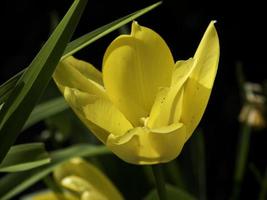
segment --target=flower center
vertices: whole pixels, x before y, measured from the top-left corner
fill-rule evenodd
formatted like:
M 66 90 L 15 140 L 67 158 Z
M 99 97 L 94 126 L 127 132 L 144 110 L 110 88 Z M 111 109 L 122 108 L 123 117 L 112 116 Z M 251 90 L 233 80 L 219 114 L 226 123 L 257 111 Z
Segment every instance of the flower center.
M 141 125 L 139 126 L 147 127 L 147 125 L 149 117 L 141 117 L 139 120 L 139 121 Z

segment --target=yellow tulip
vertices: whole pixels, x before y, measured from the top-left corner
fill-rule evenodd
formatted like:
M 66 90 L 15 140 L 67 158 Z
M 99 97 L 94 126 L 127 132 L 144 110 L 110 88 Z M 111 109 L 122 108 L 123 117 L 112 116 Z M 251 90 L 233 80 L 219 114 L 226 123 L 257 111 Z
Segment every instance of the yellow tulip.
M 54 171 L 54 177 L 62 186 L 70 191 L 80 194 L 80 200 L 86 200 L 88 199 L 93 200 L 112 200 L 114 199 L 119 200 L 123 200 L 123 198 L 119 192 L 105 175 L 99 170 L 94 166 L 80 158 L 74 158 L 68 162 L 61 165 Z
M 165 42 L 157 33 L 150 29 L 139 25 L 135 22 L 132 23 L 132 30 L 130 35 L 122 35 L 115 39 L 107 49 L 104 56 L 102 73 L 86 62 L 70 57 L 60 62 L 53 76 L 56 83 L 70 106 L 87 127 L 112 151 L 124 161 L 135 164 L 154 164 L 166 162 L 176 158 L 180 153 L 183 146 L 195 129 L 202 117 L 208 101 L 216 74 L 219 60 L 219 41 L 213 20 L 209 25 L 194 56 L 186 61 L 182 60 L 175 63 L 170 50 Z
M 64 163 L 57 167 L 53 173 L 55 179 L 60 186 L 66 190 L 61 194 L 56 194 L 50 191 L 46 192 L 42 192 L 34 195 L 28 199 L 35 200 L 81 200 L 123 200 L 123 198 L 119 192 L 105 175 L 99 170 L 94 166 L 80 158 L 74 158 L 68 162 Z

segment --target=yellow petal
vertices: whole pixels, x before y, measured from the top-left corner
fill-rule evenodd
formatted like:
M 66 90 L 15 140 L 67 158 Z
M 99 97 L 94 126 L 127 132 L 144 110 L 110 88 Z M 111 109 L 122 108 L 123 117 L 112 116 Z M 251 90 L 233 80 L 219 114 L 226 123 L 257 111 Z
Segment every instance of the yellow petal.
M 81 200 L 108 200 L 108 198 L 103 194 L 98 191 L 97 188 L 85 179 L 75 175 L 71 175 L 69 176 L 67 175 L 63 178 L 62 178 L 60 182 L 62 186 L 69 190 L 79 194 Z
M 207 105 L 217 70 L 219 58 L 219 43 L 218 36 L 216 30 L 214 26 L 214 22 L 211 22 L 206 31 L 202 39 L 196 52 L 194 57 L 195 61 L 195 65 L 193 70 L 190 76 L 185 85 L 184 91 L 183 102 L 183 109 L 181 118 L 181 122 L 185 124 L 187 131 L 187 139 L 189 138 L 198 124 L 204 112 Z
M 64 89 L 64 87 L 74 88 L 87 93 L 97 95 L 101 97 L 106 97 L 105 91 L 102 84 L 100 72 L 95 69 L 91 64 L 81 61 L 71 56 L 65 59 L 59 63 L 53 75 L 54 81 L 55 79 L 56 84 L 62 86 L 60 89 Z
M 64 174 L 66 175 L 59 180 L 61 181 L 59 181 L 62 186 L 71 191 L 77 192 L 77 193 L 81 194 L 86 191 L 89 190 L 96 189 L 93 186 L 82 178 L 78 177 L 80 176 L 73 175 L 72 173 L 70 174 Z
M 155 101 L 153 105 L 149 116 L 147 120 L 147 124 L 144 124 L 150 128 L 153 128 L 162 126 L 166 125 L 166 116 L 162 116 L 161 114 L 162 114 L 163 103 L 165 102 L 166 98 L 167 97 L 170 90 L 170 89 L 166 87 L 164 88 L 159 88 L 159 90 L 157 93 L 157 97 L 156 95 Z
M 77 59 L 72 56 L 69 57 L 65 59 L 69 59 L 66 61 L 68 62 L 77 70 L 88 79 L 93 81 L 103 86 L 102 73 L 98 70 L 92 65 L 89 63 L 82 60 Z
M 104 83 L 107 93 L 111 100 L 125 115 L 135 126 L 139 126 L 139 119 L 142 117 L 148 116 L 154 101 L 158 87 L 164 87 L 169 86 L 171 82 L 171 78 L 174 66 L 174 62 L 170 51 L 167 45 L 159 35 L 150 29 L 139 25 L 135 22 L 133 22 L 131 35 L 123 35 L 114 40 L 108 48 L 105 54 L 103 62 L 103 77 Z
M 195 67 L 195 60 L 194 58 L 190 58 L 187 60 L 181 60 L 176 62 L 174 71 L 172 77 L 172 83 L 171 85 L 176 87 L 178 86 L 178 88 L 177 88 L 179 91 L 179 87 L 181 87 L 188 78 L 192 72 Z
M 119 157 L 123 160 L 130 163 L 135 164 L 154 164 L 168 162 L 176 158 L 180 153 L 184 144 L 186 135 L 186 131 L 184 126 L 180 123 L 176 123 L 169 126 L 155 129 L 151 129 L 138 127 L 131 130 L 122 136 L 117 136 L 110 134 L 107 141 L 107 146 Z
M 34 200 L 77 200 L 79 199 L 74 196 L 70 194 L 63 194 L 65 195 L 59 194 L 55 194 L 54 192 L 48 191 L 50 192 L 40 192 L 36 194 L 33 195 L 31 199 Z
M 54 73 L 53 77 L 58 87 L 63 94 L 66 100 L 70 106 L 83 123 L 95 134 L 97 138 L 104 142 L 105 142 L 109 133 L 100 127 L 95 124 L 91 122 L 85 117 L 83 109 L 88 104 L 93 102 L 98 98 L 102 98 L 106 99 L 108 98 L 105 92 L 104 88 L 102 84 L 102 77 L 101 73 L 97 70 L 90 64 L 70 56 L 65 59 L 59 63 Z
M 182 111 L 183 93 L 183 86 L 185 82 L 188 78 L 192 71 L 194 67 L 194 59 L 190 59 L 186 61 L 178 61 L 175 66 L 175 68 L 172 79 L 172 83 L 170 88 L 162 88 L 158 93 L 151 111 L 150 116 L 148 120 L 148 127 L 153 128 L 165 126 L 171 125 L 170 124 L 179 122 Z
M 43 192 L 38 194 L 37 194 L 32 197 L 32 200 L 46 200 L 50 199 L 51 200 L 56 200 L 58 199 L 56 195 L 52 192 Z
M 94 134 L 98 139 L 104 143 L 105 143 L 107 138 L 109 134 L 109 132 L 108 132 L 101 127 L 100 127 L 87 119 L 86 115 L 85 117 L 84 109 L 87 105 L 96 101 L 99 97 L 98 97 L 95 95 L 91 95 L 87 93 L 79 91 L 79 90 L 66 87 L 64 88 L 63 94 L 66 100 L 72 109 L 79 118 Z
M 123 198 L 120 193 L 113 185 L 109 179 L 98 169 L 94 166 L 80 158 L 75 158 L 65 163 L 56 168 L 54 172 L 54 176 L 56 180 L 60 183 L 65 182 L 63 185 L 68 188 L 79 193 L 84 196 L 90 196 L 97 196 L 102 198 L 99 199 L 104 199 L 103 197 L 107 197 L 105 199 L 110 200 L 116 199 L 117 200 L 122 200 Z
M 219 41 L 218 37 L 217 32 L 214 25 L 215 21 L 211 21 L 200 43 L 194 56 L 195 62 L 196 60 L 196 65 L 190 77 L 196 80 L 202 85 L 207 88 L 212 88 L 214 80 L 216 75 L 219 59 Z
M 97 99 L 90 103 L 84 108 L 84 112 L 87 119 L 98 126 L 111 133 L 117 135 L 122 135 L 134 127 L 131 124 L 125 117 L 110 101 L 103 99 Z

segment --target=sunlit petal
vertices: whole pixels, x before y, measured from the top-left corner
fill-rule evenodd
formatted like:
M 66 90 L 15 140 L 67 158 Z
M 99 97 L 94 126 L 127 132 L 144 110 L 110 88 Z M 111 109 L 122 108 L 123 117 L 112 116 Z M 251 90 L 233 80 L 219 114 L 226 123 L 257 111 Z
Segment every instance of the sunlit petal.
M 72 109 L 83 123 L 93 132 L 98 139 L 105 143 L 107 138 L 109 134 L 109 132 L 108 132 L 101 127 L 88 120 L 86 116 L 85 117 L 84 109 L 87 105 L 96 101 L 99 97 L 95 96 L 96 95 L 91 95 L 87 93 L 79 91 L 79 90 L 66 87 L 64 88 L 63 94 L 66 100 Z
M 88 103 L 84 109 L 84 112 L 87 120 L 88 120 L 107 131 L 112 133 L 116 135 L 122 135 L 129 130 L 133 128 L 131 124 L 125 117 L 110 101 L 103 99 L 97 99 L 92 102 Z
M 216 74 L 218 65 L 219 57 L 219 43 L 218 36 L 216 30 L 214 26 L 214 22 L 211 22 L 206 31 L 203 37 L 194 57 L 196 63 L 193 71 L 190 76 L 185 85 L 184 91 L 183 104 L 183 109 L 182 113 L 181 120 L 187 128 L 187 139 L 189 138 L 201 119 L 208 102 L 211 91 Z
M 134 125 L 139 125 L 139 120 L 141 117 L 148 116 L 159 87 L 169 86 L 171 82 L 171 78 L 174 66 L 174 62 L 170 50 L 162 38 L 156 33 L 150 29 L 139 25 L 135 22 L 133 22 L 131 35 L 123 35 L 114 40 L 108 48 L 105 54 L 103 64 L 103 78 L 105 87 L 110 98 L 114 103 Z
M 186 135 L 186 131 L 184 126 L 180 123 L 176 123 L 166 127 L 162 127 L 157 129 L 150 129 L 138 127 L 131 130 L 122 136 L 116 136 L 112 134 L 108 137 L 107 146 L 118 156 L 125 161 L 134 164 L 155 164 L 160 163 L 167 162 L 173 159 L 178 156 L 184 144 Z
M 190 77 L 196 80 L 202 85 L 207 88 L 212 88 L 213 84 L 216 74 L 218 66 L 219 58 L 219 39 L 214 25 L 215 21 L 211 21 L 200 43 L 194 56 L 195 62 L 196 60 L 196 65 Z
M 82 60 L 80 60 L 72 56 L 69 56 L 66 61 L 68 62 L 77 70 L 84 76 L 88 79 L 97 83 L 103 86 L 102 73 L 98 70 L 92 65 L 89 63 Z
M 64 89 L 64 87 L 74 88 L 81 91 L 91 94 L 97 95 L 101 97 L 105 97 L 106 96 L 105 91 L 102 85 L 101 76 L 100 72 L 97 71 L 91 64 L 80 61 L 70 56 L 65 59 L 59 63 L 53 75 L 54 81 L 55 79 L 56 84 L 62 86 L 61 89 Z
M 170 124 L 179 122 L 182 111 L 183 95 L 184 90 L 183 87 L 184 84 L 188 78 L 194 67 L 194 59 L 190 59 L 186 61 L 178 61 L 175 66 L 175 69 L 173 73 L 172 82 L 170 88 L 161 88 L 157 95 L 148 120 L 148 126 L 152 128 L 166 126 L 170 125 Z

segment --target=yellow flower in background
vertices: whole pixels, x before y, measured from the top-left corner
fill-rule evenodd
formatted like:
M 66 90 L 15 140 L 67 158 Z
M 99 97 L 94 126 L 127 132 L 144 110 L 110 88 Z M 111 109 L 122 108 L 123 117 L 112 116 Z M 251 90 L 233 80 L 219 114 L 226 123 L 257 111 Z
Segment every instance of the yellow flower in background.
M 79 198 L 75 197 L 75 196 L 68 193 L 62 194 L 56 194 L 50 191 L 46 191 L 42 192 L 39 192 L 35 194 L 31 195 L 30 196 L 30 197 L 23 198 L 23 200 L 79 200 Z
M 219 42 L 213 20 L 208 27 L 193 58 L 186 61 L 182 60 L 175 63 L 169 48 L 165 42 L 157 33 L 150 29 L 139 25 L 135 22 L 132 23 L 132 30 L 130 35 L 122 35 L 115 39 L 107 49 L 104 56 L 102 73 L 86 62 L 70 57 L 60 62 L 54 74 L 54 79 L 69 105 L 89 129 L 112 151 L 124 161 L 135 164 L 153 164 L 167 162 L 177 157 L 180 153 L 183 146 L 197 126 L 206 108 L 216 74 L 219 58 Z
M 60 186 L 66 190 L 63 194 L 56 194 L 52 192 L 43 192 L 32 196 L 31 200 L 59 200 L 57 199 L 75 200 L 123 200 L 123 198 L 119 192 L 105 175 L 99 170 L 94 166 L 80 158 L 75 158 L 65 163 L 56 168 L 54 172 L 53 171 L 54 178 Z

